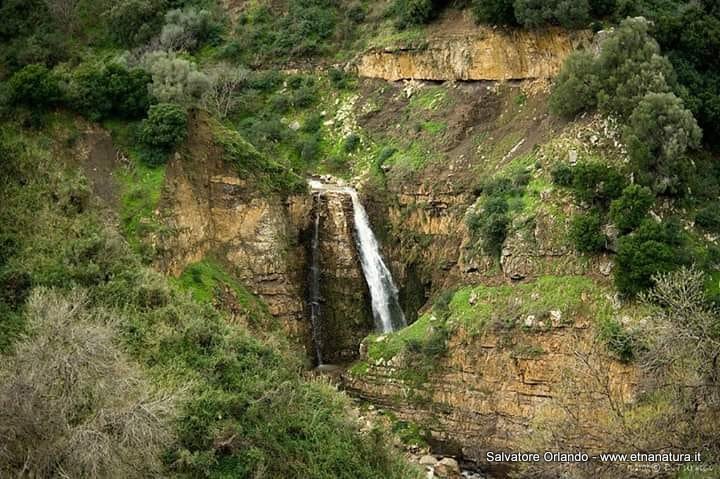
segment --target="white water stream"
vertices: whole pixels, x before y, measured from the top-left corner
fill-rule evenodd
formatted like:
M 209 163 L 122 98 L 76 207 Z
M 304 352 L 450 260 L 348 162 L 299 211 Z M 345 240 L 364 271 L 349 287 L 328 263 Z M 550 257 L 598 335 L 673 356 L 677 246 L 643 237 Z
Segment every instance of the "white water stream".
M 397 288 L 393 281 L 392 276 L 381 256 L 379 245 L 371 227 L 368 216 L 359 198 L 356 190 L 350 187 L 326 184 L 316 180 L 309 180 L 309 187 L 315 191 L 325 191 L 345 194 L 349 195 L 352 201 L 356 239 L 356 244 L 360 258 L 362 268 L 370 293 L 372 310 L 377 329 L 383 332 L 389 332 L 405 326 L 406 324 L 403 312 L 399 304 Z

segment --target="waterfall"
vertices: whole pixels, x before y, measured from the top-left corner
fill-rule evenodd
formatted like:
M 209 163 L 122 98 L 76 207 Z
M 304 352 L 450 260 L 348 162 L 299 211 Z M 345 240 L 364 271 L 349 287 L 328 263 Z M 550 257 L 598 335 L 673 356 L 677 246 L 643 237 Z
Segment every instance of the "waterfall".
M 368 216 L 358 196 L 357 191 L 353 188 L 327 184 L 314 180 L 308 181 L 312 190 L 319 191 L 327 191 L 346 194 L 351 197 L 353 209 L 353 216 L 356 233 L 356 243 L 364 276 L 370 292 L 372 310 L 377 330 L 384 332 L 389 332 L 406 326 L 404 315 L 398 300 L 398 291 L 391 274 L 381 256 L 379 245 L 372 231 Z
M 320 223 L 320 213 L 322 193 L 318 192 L 315 196 L 315 207 L 314 230 L 311 245 L 311 257 L 310 280 L 311 285 L 310 298 L 310 311 L 312 334 L 313 343 L 315 350 L 315 354 L 318 366 L 323 364 L 319 329 L 320 325 L 320 304 L 321 300 L 320 291 L 320 278 L 321 274 L 320 267 L 319 235 Z

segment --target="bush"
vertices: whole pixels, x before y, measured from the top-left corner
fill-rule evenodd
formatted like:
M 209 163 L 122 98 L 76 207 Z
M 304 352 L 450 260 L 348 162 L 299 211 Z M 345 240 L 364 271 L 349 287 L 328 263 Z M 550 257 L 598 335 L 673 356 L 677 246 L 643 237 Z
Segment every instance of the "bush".
M 185 109 L 176 104 L 166 103 L 160 103 L 150 107 L 147 119 L 143 121 L 140 131 L 140 138 L 146 145 L 168 151 L 172 149 L 186 137 L 187 131 L 188 116 Z
M 611 167 L 605 164 L 597 162 L 584 162 L 575 166 L 572 177 L 572 188 L 578 200 L 584 202 L 603 208 L 607 207 L 610 201 L 620 196 L 625 184 L 625 180 L 620 173 Z
M 572 168 L 568 165 L 563 163 L 556 163 L 553 167 L 551 171 L 551 176 L 554 183 L 559 186 L 566 187 L 570 187 L 573 182 L 573 172 Z
M 213 38 L 218 38 L 220 27 L 213 19 L 211 13 L 207 10 L 198 10 L 193 7 L 189 7 L 183 10 L 177 9 L 168 11 L 165 15 L 165 24 L 162 29 L 160 39 L 162 46 L 169 50 L 193 50 L 197 48 L 205 42 Z
M 150 104 L 150 99 L 148 88 L 151 79 L 148 73 L 139 68 L 129 69 L 120 64 L 112 63 L 107 65 L 97 64 L 87 64 L 80 67 L 73 72 L 69 86 L 68 97 L 69 103 L 74 109 L 95 121 L 114 116 L 125 118 L 139 118 L 145 114 Z
M 609 350 L 622 362 L 630 362 L 636 357 L 637 341 L 634 335 L 630 332 L 617 320 L 613 318 L 604 320 L 600 323 L 600 330 L 599 334 L 600 338 L 605 341 Z
M 508 214 L 508 205 L 507 200 L 501 196 L 491 196 L 486 199 L 481 214 L 471 217 L 470 222 L 468 226 L 478 234 L 481 240 L 483 249 L 489 255 L 499 256 L 501 252 L 502 247 L 507 235 L 507 230 L 510 220 Z
M 515 16 L 513 4 L 513 0 L 473 0 L 471 3 L 472 10 L 476 20 L 479 23 L 485 23 L 503 25 L 516 25 L 517 23 Z
M 675 76 L 672 66 L 668 60 L 660 55 L 660 48 L 656 41 L 649 35 L 650 22 L 642 18 L 628 18 L 604 40 L 597 58 L 587 52 L 578 52 L 569 56 L 555 83 L 550 101 L 551 109 L 556 113 L 568 117 L 597 105 L 604 111 L 618 115 L 623 119 L 627 119 L 646 93 L 668 93 L 675 85 Z
M 152 83 L 150 88 L 151 94 L 161 102 L 174 103 L 188 107 L 197 105 L 200 99 L 211 86 L 209 77 L 205 73 L 198 71 L 195 64 L 182 58 L 177 57 L 173 52 L 156 51 L 146 55 L 143 61 L 152 78 Z
M 433 2 L 433 0 L 396 0 L 392 7 L 394 13 L 397 18 L 397 22 L 398 28 L 404 29 L 416 25 L 421 25 L 427 23 L 433 16 L 435 12 Z
M 331 40 L 336 29 L 338 15 L 337 3 L 329 0 L 290 0 L 282 13 L 271 10 L 268 6 L 259 6 L 247 9 L 245 14 L 239 17 L 235 40 L 225 49 L 225 54 L 252 66 L 264 66 L 268 63 L 281 61 L 293 57 L 310 57 L 318 55 L 331 47 Z
M 698 210 L 695 217 L 695 224 L 709 231 L 716 233 L 720 232 L 720 203 L 715 202 Z
M 618 250 L 614 275 L 615 285 L 619 292 L 626 296 L 631 297 L 653 285 L 652 276 L 659 273 L 667 273 L 688 262 L 688 255 L 685 246 L 685 241 L 681 228 L 675 223 L 657 223 L 652 220 L 645 220 L 635 232 L 618 240 Z
M 647 214 L 655 199 L 652 191 L 648 188 L 633 184 L 625 188 L 620 198 L 613 200 L 610 206 L 610 219 L 617 227 L 621 233 L 627 233 L 637 227 L 645 219 Z
M 676 191 L 680 181 L 681 162 L 687 149 L 699 146 L 702 133 L 690 111 L 684 108 L 682 101 L 671 93 L 649 93 L 640 102 L 631 114 L 625 136 L 631 158 L 637 171 L 642 173 L 641 178 L 651 185 L 656 192 L 663 193 Z
M 548 24 L 557 24 L 569 28 L 576 28 L 586 25 L 589 21 L 590 7 L 587 0 L 514 0 L 515 17 L 520 24 L 530 27 L 539 27 Z
M 349 153 L 355 151 L 358 147 L 360 143 L 360 136 L 355 133 L 351 133 L 344 138 L 342 147 L 344 152 Z
M 163 0 L 122 0 L 114 5 L 107 13 L 107 19 L 108 23 L 107 30 L 111 32 L 116 42 L 127 47 L 137 46 L 146 42 L 159 31 L 162 21 L 162 16 L 164 4 Z
M 570 237 L 573 241 L 577 251 L 585 253 L 595 253 L 604 249 L 606 243 L 606 239 L 601 229 L 602 225 L 602 220 L 599 212 L 595 211 L 591 211 L 585 214 L 579 214 L 574 217 L 571 223 L 570 230 Z
M 348 74 L 342 70 L 337 68 L 329 68 L 328 75 L 330 80 L 334 87 L 340 89 L 344 89 L 348 87 L 349 83 Z
M 57 76 L 43 65 L 33 64 L 25 67 L 15 73 L 8 81 L 8 94 L 10 103 L 17 105 L 23 105 L 32 108 L 42 108 L 50 106 L 56 103 L 60 98 L 59 80 Z
M 152 387 L 116 345 L 114 331 L 102 324 L 104 317 L 86 311 L 87 298 L 82 295 L 39 290 L 31 297 L 27 314 L 29 325 L 34 334 L 18 344 L 15 354 L 0 366 L 0 408 L 2 415 L 0 434 L 6 438 L 0 458 L 0 470 L 9 475 L 28 474 L 34 477 L 51 477 L 59 470 L 73 477 L 126 477 L 162 474 L 161 453 L 171 440 L 168 424 L 171 403 L 167 400 L 149 397 L 147 393 Z

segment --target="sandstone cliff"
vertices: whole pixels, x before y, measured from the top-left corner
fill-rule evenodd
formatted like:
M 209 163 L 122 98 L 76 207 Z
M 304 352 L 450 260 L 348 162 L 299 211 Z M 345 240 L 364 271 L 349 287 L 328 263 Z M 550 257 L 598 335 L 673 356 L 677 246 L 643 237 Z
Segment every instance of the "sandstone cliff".
M 196 115 L 191 122 L 186 144 L 167 165 L 166 181 L 160 206 L 165 231 L 160 237 L 161 256 L 158 261 L 159 268 L 171 275 L 179 275 L 187 265 L 201 260 L 209 255 L 217 257 L 227 266 L 232 274 L 253 292 L 265 300 L 272 315 L 280 319 L 289 335 L 309 348 L 309 329 L 306 318 L 305 289 L 305 248 L 301 241 L 309 226 L 311 198 L 307 195 L 285 197 L 279 194 L 263 192 L 249 177 L 240 177 L 232 164 L 223 160 L 222 149 L 214 140 L 211 125 L 203 115 Z
M 519 30 L 506 30 L 477 26 L 468 26 L 461 30 L 442 31 L 418 44 L 379 47 L 362 55 L 358 61 L 357 70 L 360 76 L 396 81 L 406 79 L 444 81 L 461 80 L 488 80 L 497 81 L 548 78 L 556 75 L 566 56 L 579 46 L 590 42 L 591 34 L 585 31 L 571 32 L 553 28 L 535 31 Z

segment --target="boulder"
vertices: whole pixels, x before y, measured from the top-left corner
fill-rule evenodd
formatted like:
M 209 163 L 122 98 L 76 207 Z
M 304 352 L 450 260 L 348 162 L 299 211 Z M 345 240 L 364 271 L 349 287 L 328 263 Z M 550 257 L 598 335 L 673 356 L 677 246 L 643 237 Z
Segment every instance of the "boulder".
M 442 458 L 435 467 L 434 472 L 436 477 L 444 479 L 458 479 L 462 477 L 460 468 L 458 463 L 455 459 L 449 458 Z

